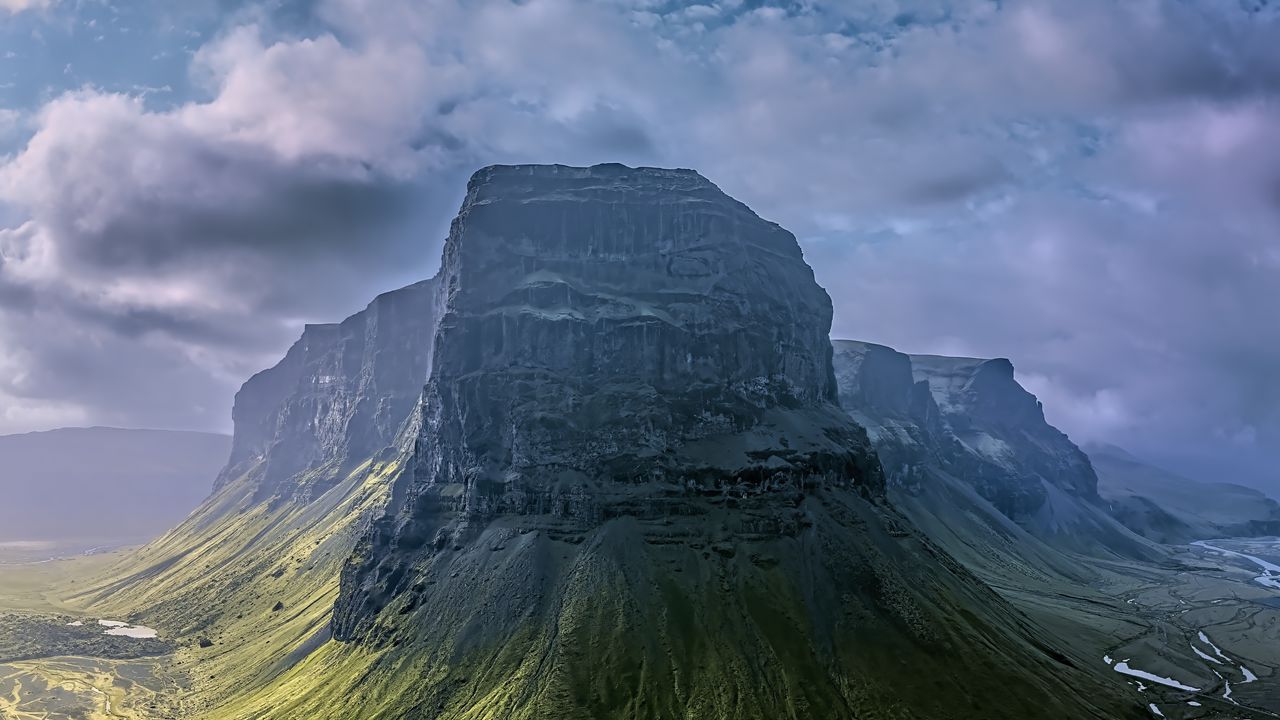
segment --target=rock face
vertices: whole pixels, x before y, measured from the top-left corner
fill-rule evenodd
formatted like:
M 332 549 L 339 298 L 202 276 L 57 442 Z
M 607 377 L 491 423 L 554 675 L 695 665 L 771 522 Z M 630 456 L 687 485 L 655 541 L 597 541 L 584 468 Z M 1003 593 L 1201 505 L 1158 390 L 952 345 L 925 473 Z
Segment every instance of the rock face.
M 413 469 L 395 495 L 400 501 L 373 539 L 374 568 L 359 581 L 375 604 L 403 589 L 378 578 L 403 579 L 402 563 L 420 548 L 458 546 L 496 515 L 529 516 L 531 525 L 575 534 L 622 515 L 658 520 L 689 512 L 698 499 L 802 491 L 827 484 L 856 485 L 868 498 L 883 493 L 882 476 L 862 430 L 839 411 L 828 336 L 833 309 L 790 233 L 760 218 L 693 171 L 598 167 L 523 166 L 486 168 L 475 175 L 447 242 L 439 281 L 444 302 L 413 449 Z M 764 524 L 794 525 L 796 518 L 762 517 Z
M 1280 536 L 1280 503 L 1251 488 L 1224 482 L 1200 482 L 1151 465 L 1117 447 L 1109 445 L 1092 445 L 1086 448 L 1099 475 L 1099 491 L 1108 509 L 1117 520 L 1140 535 L 1161 543 L 1187 543 L 1197 540 L 1226 537 Z
M 925 459 L 966 480 L 1005 514 L 1016 520 L 1032 519 L 1045 504 L 1052 489 L 1089 502 L 1097 502 L 1097 478 L 1086 455 L 1062 433 L 1046 422 L 1040 402 L 1015 381 L 1013 365 L 1006 359 L 987 360 L 904 354 L 884 346 L 857 341 L 835 340 L 841 403 L 880 440 L 880 453 L 897 461 L 885 463 L 890 477 L 907 485 L 917 481 Z
M 259 498 L 318 495 L 342 475 L 343 465 L 360 462 L 388 446 L 415 406 L 430 369 L 431 345 L 437 320 L 437 279 L 430 279 L 378 296 L 367 308 L 340 323 L 309 325 L 279 364 L 250 378 L 236 395 L 233 413 L 235 432 L 230 460 L 217 481 L 218 488 L 248 472 L 255 477 Z M 308 478 L 308 472 L 327 467 L 331 471 Z
M 1137 717 L 1142 714 L 1084 668 L 1098 663 L 1050 648 L 1042 632 L 917 531 L 886 502 L 884 475 L 864 430 L 839 408 L 829 335 L 831 307 L 790 233 L 760 218 L 693 171 L 605 166 L 492 166 L 475 174 L 445 247 L 425 387 L 404 428 L 390 503 L 344 568 L 331 629 L 352 662 L 369 663 L 331 680 L 359 679 L 325 712 L 379 718 L 592 718 Z M 329 455 L 301 442 L 308 463 Z
M 888 347 L 865 342 L 842 340 L 834 341 L 840 401 L 853 418 L 867 428 L 895 491 L 910 496 L 941 476 L 967 484 L 998 511 L 1037 536 L 1074 549 L 1088 549 L 1095 542 L 1126 555 L 1145 554 L 1145 549 L 1105 515 L 1097 489 L 1098 479 L 1088 457 L 1069 438 L 1046 421 L 1039 401 L 1016 382 L 1013 366 L 1007 359 L 979 359 L 905 354 Z

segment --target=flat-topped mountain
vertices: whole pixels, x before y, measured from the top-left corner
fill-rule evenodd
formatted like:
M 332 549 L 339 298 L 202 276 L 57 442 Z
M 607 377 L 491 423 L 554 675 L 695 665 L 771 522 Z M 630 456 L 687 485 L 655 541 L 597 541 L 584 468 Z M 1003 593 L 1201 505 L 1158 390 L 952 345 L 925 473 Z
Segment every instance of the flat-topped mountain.
M 444 250 L 440 283 L 446 294 L 430 373 L 422 399 L 412 478 L 406 478 L 406 503 L 387 542 L 399 546 L 462 542 L 479 521 L 499 514 L 555 517 L 565 531 L 580 532 L 619 514 L 664 519 L 684 511 L 689 497 L 742 495 L 830 482 L 860 486 L 868 496 L 882 492 L 881 474 L 861 429 L 838 410 L 827 336 L 832 309 L 790 234 L 756 216 L 693 171 L 600 167 L 590 168 L 491 167 L 476 174 Z
M 0 558 L 39 559 L 94 547 L 146 542 L 179 522 L 209 495 L 219 467 L 226 459 L 230 438 L 219 434 L 158 430 L 139 430 L 95 427 L 73 428 L 0 437 Z

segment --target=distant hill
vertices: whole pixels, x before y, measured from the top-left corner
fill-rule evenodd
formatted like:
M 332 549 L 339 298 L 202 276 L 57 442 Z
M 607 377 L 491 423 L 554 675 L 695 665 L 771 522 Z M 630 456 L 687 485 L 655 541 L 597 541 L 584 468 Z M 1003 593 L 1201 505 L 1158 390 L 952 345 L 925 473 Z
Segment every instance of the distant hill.
M 1182 543 L 1208 538 L 1280 535 L 1280 504 L 1258 490 L 1231 483 L 1198 481 L 1149 464 L 1120 448 L 1110 445 L 1095 444 L 1085 447 L 1099 478 L 1098 491 L 1113 516 L 1134 531 L 1153 540 L 1166 543 Z
M 177 524 L 209 494 L 218 470 L 230 451 L 230 437 L 211 433 L 93 427 L 0 436 L 0 558 L 39 557 L 101 545 L 114 545 L 145 541 Z

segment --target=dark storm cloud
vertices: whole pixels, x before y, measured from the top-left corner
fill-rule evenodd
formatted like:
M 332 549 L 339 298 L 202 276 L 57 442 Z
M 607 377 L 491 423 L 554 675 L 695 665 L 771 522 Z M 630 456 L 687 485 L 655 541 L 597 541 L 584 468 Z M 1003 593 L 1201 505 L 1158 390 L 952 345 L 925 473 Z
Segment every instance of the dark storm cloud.
M 1280 10 L 1216 2 L 893 0 L 869 3 L 435 0 L 386 0 L 375 14 L 354 0 L 262 4 L 210 1 L 201 12 L 232 18 L 200 39 L 189 76 L 193 93 L 161 106 L 92 87 L 54 96 L 31 122 L 32 140 L 0 168 L 0 197 L 25 219 L 0 236 L 0 430 L 81 421 L 223 427 L 231 391 L 244 375 L 278 356 L 304 321 L 337 320 L 380 290 L 429 275 L 468 170 L 488 162 L 623 162 L 696 167 L 767 217 L 794 230 L 836 303 L 836 334 L 894 344 L 906 351 L 1010 356 L 1053 420 L 1080 439 L 1102 439 L 1202 470 L 1217 465 L 1261 482 L 1280 441 L 1275 367 L 1280 351 L 1271 309 L 1280 305 L 1280 111 Z

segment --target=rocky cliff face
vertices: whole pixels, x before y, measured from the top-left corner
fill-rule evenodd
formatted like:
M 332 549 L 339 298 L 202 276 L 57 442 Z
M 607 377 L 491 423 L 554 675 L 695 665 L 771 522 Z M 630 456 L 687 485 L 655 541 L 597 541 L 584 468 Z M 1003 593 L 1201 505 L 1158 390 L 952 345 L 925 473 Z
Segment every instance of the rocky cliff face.
M 218 487 L 249 472 L 257 484 L 259 499 L 319 494 L 339 478 L 350 463 L 359 463 L 389 445 L 416 405 L 430 368 L 432 340 L 436 329 L 438 281 L 432 278 L 377 297 L 367 308 L 340 323 L 309 325 L 279 364 L 250 378 L 236 395 L 233 413 L 235 432 L 230 460 L 218 479 Z
M 1151 552 L 1105 514 L 1097 490 L 1098 479 L 1088 458 L 1067 436 L 1049 424 L 1037 399 L 1017 383 L 1012 364 L 1003 358 L 990 360 L 904 354 L 886 346 L 838 339 L 835 345 L 835 364 L 841 403 L 859 423 L 866 427 L 884 463 L 887 477 L 906 505 L 930 483 L 957 481 L 972 488 L 998 511 L 1037 536 L 1072 550 L 1101 548 L 1131 556 L 1146 556 Z
M 696 513 L 703 498 L 749 503 L 754 495 L 808 490 L 824 484 L 855 485 L 868 497 L 882 494 L 882 476 L 862 430 L 838 410 L 828 335 L 832 311 L 828 295 L 816 284 L 792 234 L 760 218 L 693 171 L 598 167 L 525 166 L 487 168 L 474 176 L 445 248 L 440 281 L 444 302 L 410 466 L 388 519 L 374 536 L 368 569 L 352 574 L 350 602 L 380 607 L 383 598 L 403 591 L 403 567 L 418 549 L 459 546 L 497 515 L 525 516 L 531 526 L 571 535 L 623 514 L 661 523 L 673 515 Z M 795 513 L 761 515 L 758 523 L 776 530 L 796 525 Z M 340 634 L 361 613 L 340 614 Z

